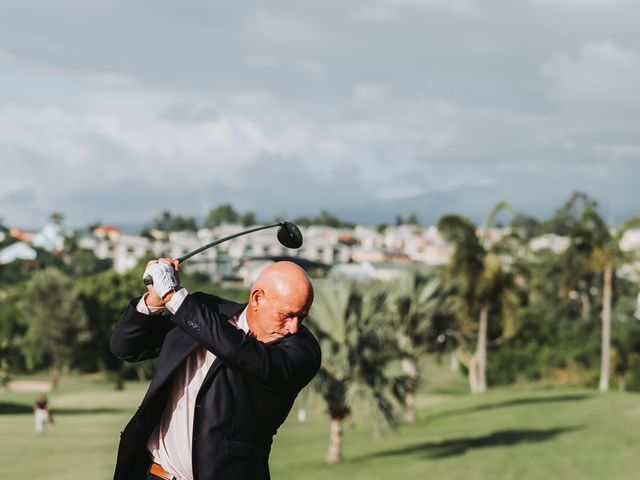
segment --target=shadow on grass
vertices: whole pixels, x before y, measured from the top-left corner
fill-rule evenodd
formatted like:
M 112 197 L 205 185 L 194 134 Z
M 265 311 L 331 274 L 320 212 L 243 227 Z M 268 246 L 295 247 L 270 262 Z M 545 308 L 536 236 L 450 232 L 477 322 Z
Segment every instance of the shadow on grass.
M 129 412 L 133 414 L 134 410 L 127 408 L 56 408 L 52 407 L 51 410 L 54 415 L 72 415 L 95 414 L 120 413 L 125 413 Z M 31 406 L 19 403 L 0 402 L 0 415 L 17 414 L 33 414 L 33 409 Z
M 33 409 L 31 406 L 22 404 L 14 403 L 0 402 L 0 415 L 5 414 L 22 414 L 33 413 Z
M 544 397 L 526 397 L 513 399 L 495 403 L 483 404 L 471 407 L 447 411 L 442 412 L 434 415 L 428 415 L 428 420 L 435 420 L 454 416 L 483 411 L 515 406 L 538 404 L 543 404 L 580 401 L 593 398 L 593 395 L 583 394 L 568 394 L 564 395 Z
M 583 426 L 569 426 L 543 430 L 527 429 L 516 429 L 496 431 L 482 437 L 466 437 L 456 438 L 439 442 L 426 442 L 395 449 L 378 452 L 355 458 L 351 461 L 357 462 L 374 458 L 421 454 L 428 459 L 444 458 L 463 454 L 470 450 L 482 448 L 517 445 L 523 443 L 541 442 L 550 440 L 559 435 L 583 429 Z
M 135 412 L 135 408 L 107 408 L 104 407 L 100 408 L 51 408 L 55 415 L 72 415 L 95 414 L 125 413 L 130 413 L 132 416 Z

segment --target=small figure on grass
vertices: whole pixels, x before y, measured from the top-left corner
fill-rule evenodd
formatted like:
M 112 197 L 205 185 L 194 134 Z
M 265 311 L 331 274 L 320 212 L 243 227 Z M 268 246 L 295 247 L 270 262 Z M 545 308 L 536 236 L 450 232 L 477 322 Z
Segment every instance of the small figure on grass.
M 40 394 L 36 401 L 34 406 L 35 424 L 35 430 L 37 434 L 41 434 L 45 432 L 46 425 L 50 420 L 49 408 L 47 399 L 44 394 Z

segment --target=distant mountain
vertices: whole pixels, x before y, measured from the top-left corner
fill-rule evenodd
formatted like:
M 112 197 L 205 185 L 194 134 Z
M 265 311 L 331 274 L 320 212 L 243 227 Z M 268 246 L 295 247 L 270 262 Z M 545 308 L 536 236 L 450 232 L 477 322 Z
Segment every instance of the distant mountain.
M 567 191 L 565 196 L 553 195 L 544 190 L 530 192 L 517 190 L 518 186 L 511 186 L 512 192 L 507 188 L 499 190 L 490 186 L 476 186 L 444 191 L 431 192 L 413 196 L 371 203 L 361 207 L 340 209 L 332 212 L 340 218 L 354 223 L 367 224 L 394 223 L 398 215 L 406 216 L 411 213 L 415 213 L 423 225 L 433 225 L 443 215 L 453 213 L 466 216 L 479 226 L 499 201 L 506 200 L 517 211 L 542 219 L 549 218 L 570 196 L 572 192 Z M 600 211 L 606 221 L 612 224 L 619 223 L 639 214 L 639 210 L 633 207 L 615 208 L 610 203 L 599 201 Z M 598 200 L 597 196 L 591 196 Z
M 344 209 L 334 212 L 339 217 L 352 222 L 368 224 L 394 223 L 398 215 L 406 216 L 411 213 L 415 213 L 423 225 L 435 224 L 442 215 L 453 213 L 465 215 L 476 223 L 480 223 L 501 198 L 495 192 L 485 187 L 468 188 L 463 191 L 457 190 L 425 193 L 420 195 L 375 202 L 359 208 Z

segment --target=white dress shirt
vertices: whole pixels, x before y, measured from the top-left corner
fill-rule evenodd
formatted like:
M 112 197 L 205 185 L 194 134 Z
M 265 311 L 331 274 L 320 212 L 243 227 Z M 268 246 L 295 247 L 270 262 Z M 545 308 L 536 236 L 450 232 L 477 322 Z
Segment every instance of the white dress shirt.
M 149 437 L 147 444 L 147 448 L 151 454 L 154 462 L 162 466 L 164 470 L 181 480 L 193 480 L 192 459 L 192 446 L 193 424 L 196 398 L 209 369 L 216 358 L 214 354 L 199 345 L 184 361 L 175 371 L 172 382 L 171 394 L 165 406 L 161 420 Z M 166 305 L 166 309 L 173 313 L 177 311 L 188 294 L 187 290 L 183 288 L 177 291 Z M 137 308 L 138 312 L 149 315 L 158 315 L 164 312 L 165 307 L 157 307 L 147 306 L 145 302 L 147 295 L 145 294 L 138 303 Z M 245 308 L 238 318 L 234 318 L 229 322 L 248 333 L 248 327 Z

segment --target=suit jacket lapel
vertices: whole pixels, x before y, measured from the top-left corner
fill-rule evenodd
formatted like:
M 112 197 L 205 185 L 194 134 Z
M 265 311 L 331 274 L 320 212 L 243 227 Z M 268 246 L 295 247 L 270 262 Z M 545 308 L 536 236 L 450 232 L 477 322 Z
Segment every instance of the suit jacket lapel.
M 171 333 L 175 333 L 176 337 L 174 341 L 168 344 L 171 348 L 167 356 L 167 364 L 173 366 L 173 370 L 189 355 L 199 346 L 198 342 L 192 337 L 176 328 L 175 327 Z
M 162 361 L 162 368 L 157 369 L 145 398 L 145 401 L 152 397 L 167 380 L 171 377 L 182 361 L 198 347 L 197 341 L 190 336 L 181 332 L 178 328 L 174 328 L 171 332 L 168 333 L 163 346 L 167 351 L 166 357 Z

